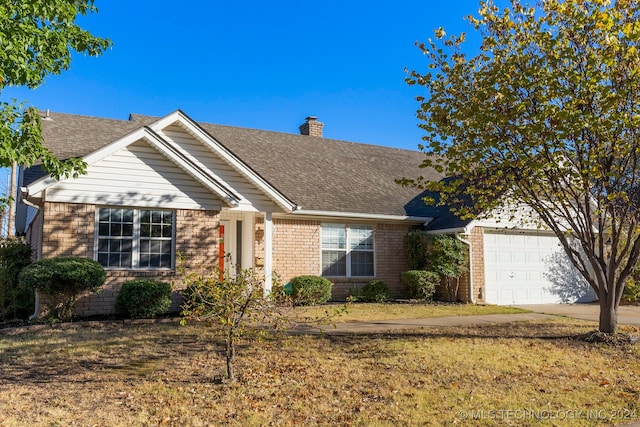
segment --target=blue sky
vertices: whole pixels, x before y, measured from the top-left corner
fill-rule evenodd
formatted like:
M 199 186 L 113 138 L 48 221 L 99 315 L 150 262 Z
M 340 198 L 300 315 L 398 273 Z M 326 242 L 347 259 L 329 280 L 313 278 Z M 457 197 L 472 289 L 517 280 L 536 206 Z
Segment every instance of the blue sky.
M 302 2 L 298 0 L 266 1 L 222 1 L 196 0 L 186 3 L 162 0 L 150 1 L 96 0 L 99 12 L 80 19 L 82 26 L 97 35 L 111 38 L 114 47 L 97 58 L 76 56 L 69 70 L 58 76 L 49 77 L 44 85 L 35 90 L 12 88 L 2 92 L 2 99 L 16 98 L 51 111 L 124 119 L 131 113 L 164 115 L 180 108 L 197 121 L 295 133 L 307 115 L 316 115 L 324 124 L 325 137 L 416 150 L 422 135 L 415 114 L 418 104 L 413 98 L 421 93 L 419 88 L 406 86 L 404 68 L 426 71 L 427 61 L 413 43 L 431 37 L 435 28 L 443 26 L 448 34 L 473 31 L 463 17 L 478 10 L 477 0 L 392 2 L 383 1 L 333 0 Z

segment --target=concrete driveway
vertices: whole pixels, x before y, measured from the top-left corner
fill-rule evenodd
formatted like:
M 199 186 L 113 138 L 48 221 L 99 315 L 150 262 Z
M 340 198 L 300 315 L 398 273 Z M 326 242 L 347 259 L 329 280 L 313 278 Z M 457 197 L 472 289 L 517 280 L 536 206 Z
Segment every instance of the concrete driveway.
M 540 313 L 574 318 L 586 320 L 598 321 L 599 317 L 599 305 L 596 303 L 581 304 L 578 303 L 574 304 L 552 304 L 530 305 L 521 305 L 515 306 L 522 309 L 530 310 L 536 313 Z M 640 306 L 620 306 L 618 312 L 618 325 L 640 325 Z

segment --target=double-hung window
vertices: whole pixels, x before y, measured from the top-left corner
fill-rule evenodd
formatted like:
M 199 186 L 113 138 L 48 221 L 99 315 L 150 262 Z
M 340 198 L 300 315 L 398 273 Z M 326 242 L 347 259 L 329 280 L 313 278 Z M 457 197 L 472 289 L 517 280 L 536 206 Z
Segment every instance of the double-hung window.
M 367 225 L 322 224 L 321 233 L 322 267 L 322 275 L 332 277 L 374 277 L 374 247 L 373 226 Z
M 161 269 L 168 269 L 173 267 L 174 239 L 174 215 L 173 211 L 121 208 L 100 208 L 98 211 L 95 259 L 106 268 Z

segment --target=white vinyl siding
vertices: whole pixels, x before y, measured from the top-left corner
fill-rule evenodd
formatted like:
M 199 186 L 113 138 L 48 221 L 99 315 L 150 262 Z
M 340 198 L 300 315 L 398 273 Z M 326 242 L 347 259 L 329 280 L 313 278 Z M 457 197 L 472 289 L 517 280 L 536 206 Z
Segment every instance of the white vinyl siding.
M 123 208 L 111 208 L 98 208 L 96 220 L 96 242 L 94 259 L 106 268 L 127 269 L 170 269 L 174 266 L 175 216 L 173 211 Z
M 216 196 L 157 150 L 144 141 L 139 141 L 87 167 L 87 174 L 71 180 L 65 180 L 51 187 L 47 192 L 47 200 L 55 202 L 83 203 L 122 206 L 158 207 L 170 209 L 198 209 L 221 210 L 222 202 Z
M 211 149 L 194 137 L 181 127 L 177 125 L 172 125 L 162 130 L 161 133 L 165 139 L 175 142 L 191 161 L 201 167 L 212 172 L 220 182 L 224 182 L 243 198 L 241 204 L 252 205 L 257 211 L 273 211 L 277 209 L 275 203 L 265 195 L 263 191 L 253 184 L 244 176 L 238 171 L 230 165 Z
M 322 224 L 321 239 L 322 275 L 329 277 L 371 277 L 375 276 L 374 265 L 374 247 L 373 226 L 363 225 Z

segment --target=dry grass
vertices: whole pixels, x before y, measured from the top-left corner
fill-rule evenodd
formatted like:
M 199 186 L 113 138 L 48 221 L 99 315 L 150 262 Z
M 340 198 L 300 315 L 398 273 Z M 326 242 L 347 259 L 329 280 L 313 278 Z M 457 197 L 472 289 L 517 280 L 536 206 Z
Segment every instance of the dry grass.
M 346 312 L 341 310 L 345 305 L 336 304 L 307 307 L 295 307 L 298 316 L 322 317 L 325 312 L 331 314 L 331 310 L 339 311 L 339 315 L 331 319 L 336 323 L 362 321 L 376 321 L 398 319 L 421 318 L 429 318 L 447 316 L 455 316 L 522 313 L 529 311 L 513 307 L 489 305 L 461 304 L 448 304 L 398 303 L 389 303 L 381 304 L 369 303 L 365 304 L 355 303 L 346 305 Z
M 0 337 L 0 426 L 76 426 L 341 425 L 584 425 L 609 425 L 637 419 L 640 411 L 640 356 L 638 346 L 618 347 L 586 343 L 572 338 L 593 328 L 593 323 L 569 320 L 554 320 L 473 327 L 439 328 L 364 336 L 296 336 L 243 344 L 238 359 L 239 383 L 230 385 L 220 381 L 224 368 L 220 342 L 205 325 L 150 324 L 146 325 L 103 324 L 52 329 Z M 468 422 L 473 410 L 480 419 Z M 638 328 L 626 332 L 640 333 Z

